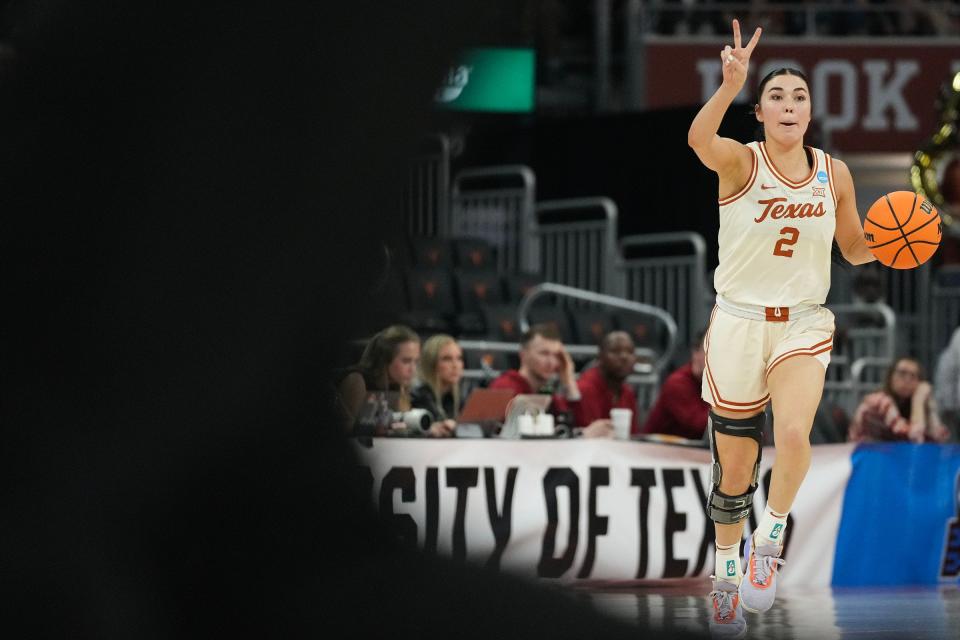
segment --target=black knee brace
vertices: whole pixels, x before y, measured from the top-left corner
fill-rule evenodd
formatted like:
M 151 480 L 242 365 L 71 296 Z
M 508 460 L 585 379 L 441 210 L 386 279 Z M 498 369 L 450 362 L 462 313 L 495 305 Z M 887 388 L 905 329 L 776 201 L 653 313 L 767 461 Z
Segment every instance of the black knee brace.
M 766 414 L 762 412 L 748 418 L 736 419 L 719 416 L 710 410 L 708 420 L 708 429 L 712 454 L 712 489 L 708 499 L 707 510 L 709 516 L 714 522 L 722 524 L 734 524 L 748 517 L 752 507 L 753 494 L 757 490 L 762 448 L 762 440 Z M 751 483 L 746 492 L 736 496 L 730 496 L 720 491 L 722 469 L 716 443 L 715 432 L 732 436 L 753 438 L 759 446 Z

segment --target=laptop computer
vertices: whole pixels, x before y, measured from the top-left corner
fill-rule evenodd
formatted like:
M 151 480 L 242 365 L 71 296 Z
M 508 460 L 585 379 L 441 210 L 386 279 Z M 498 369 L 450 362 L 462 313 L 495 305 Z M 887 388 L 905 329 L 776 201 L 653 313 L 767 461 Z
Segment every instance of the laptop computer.
M 458 417 L 456 422 L 477 422 L 491 420 L 503 422 L 505 418 L 507 406 L 516 393 L 511 389 L 499 389 L 477 388 L 470 393 Z

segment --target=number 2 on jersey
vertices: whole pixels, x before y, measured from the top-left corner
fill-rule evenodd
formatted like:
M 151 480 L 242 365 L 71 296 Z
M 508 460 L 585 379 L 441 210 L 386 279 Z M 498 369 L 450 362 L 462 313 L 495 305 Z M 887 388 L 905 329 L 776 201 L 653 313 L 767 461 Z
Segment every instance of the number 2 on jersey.
M 785 227 L 780 230 L 780 235 L 785 236 L 779 240 L 778 240 L 773 251 L 773 255 L 788 257 L 792 257 L 793 253 L 793 249 L 784 248 L 794 245 L 797 241 L 799 236 L 799 229 L 792 227 Z

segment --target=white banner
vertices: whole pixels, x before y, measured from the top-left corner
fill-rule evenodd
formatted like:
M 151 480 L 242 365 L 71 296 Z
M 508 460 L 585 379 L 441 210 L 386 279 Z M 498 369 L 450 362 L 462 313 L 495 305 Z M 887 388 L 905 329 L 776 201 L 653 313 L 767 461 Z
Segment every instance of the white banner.
M 391 519 L 401 533 L 425 550 L 523 575 L 563 581 L 657 579 L 708 576 L 714 572 L 713 526 L 703 509 L 710 489 L 710 454 L 706 449 L 640 442 L 605 440 L 428 440 L 376 438 L 371 448 L 357 445 L 365 478 L 382 515 Z M 811 467 L 792 509 L 785 542 L 783 584 L 829 585 L 844 492 L 851 470 L 852 444 L 814 446 Z M 754 510 L 746 528 L 749 533 L 763 507 L 775 451 L 769 447 L 762 452 L 761 485 L 755 497 Z

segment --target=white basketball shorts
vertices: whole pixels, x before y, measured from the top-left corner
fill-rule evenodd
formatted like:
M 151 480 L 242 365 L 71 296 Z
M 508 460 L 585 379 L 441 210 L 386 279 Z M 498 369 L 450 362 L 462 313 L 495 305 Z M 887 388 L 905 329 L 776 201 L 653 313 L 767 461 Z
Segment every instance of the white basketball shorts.
M 712 406 L 731 411 L 756 412 L 770 400 L 766 379 L 772 370 L 787 359 L 798 356 L 812 356 L 826 368 L 829 364 L 834 330 L 834 315 L 827 309 L 819 305 L 814 312 L 786 321 L 769 321 L 762 319 L 749 319 L 732 314 L 718 305 L 714 308 L 704 342 L 706 364 L 702 380 L 702 398 Z

